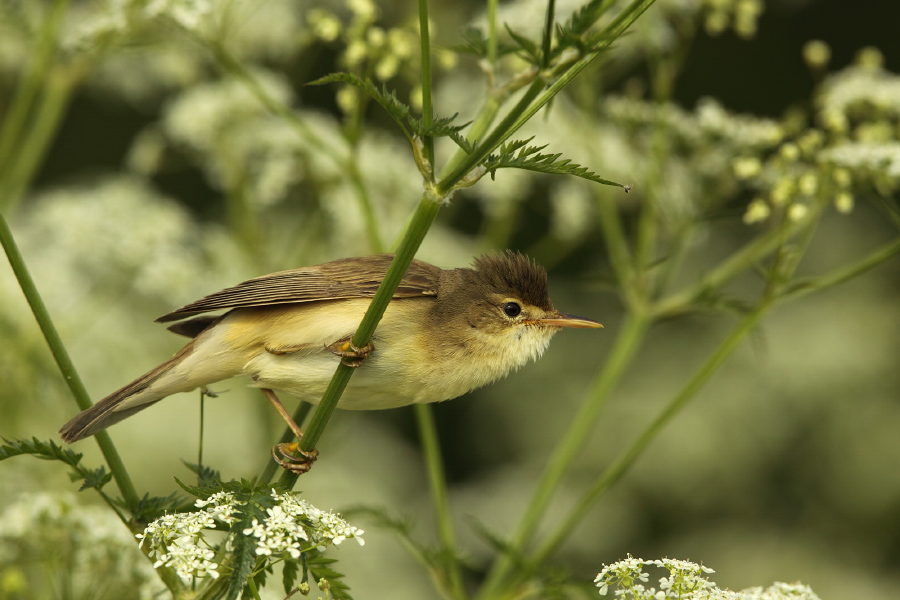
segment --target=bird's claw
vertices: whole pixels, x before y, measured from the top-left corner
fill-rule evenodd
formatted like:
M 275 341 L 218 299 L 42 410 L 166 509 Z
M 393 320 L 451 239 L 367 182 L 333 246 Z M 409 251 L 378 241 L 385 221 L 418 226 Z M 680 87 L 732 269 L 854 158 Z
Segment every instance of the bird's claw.
M 292 443 L 282 443 L 278 444 L 272 448 L 272 455 L 274 460 L 282 467 L 297 475 L 300 475 L 309 471 L 312 465 L 318 458 L 318 450 L 314 449 L 307 452 L 299 449 L 299 443 L 294 442 Z M 299 453 L 299 456 L 295 455 L 295 452 Z
M 375 348 L 370 340 L 365 346 L 360 347 L 356 347 L 350 339 L 338 341 L 329 345 L 325 345 L 325 348 L 337 356 L 341 357 L 341 363 L 347 366 L 355 368 L 359 367 L 362 363 L 363 359 L 367 358 Z

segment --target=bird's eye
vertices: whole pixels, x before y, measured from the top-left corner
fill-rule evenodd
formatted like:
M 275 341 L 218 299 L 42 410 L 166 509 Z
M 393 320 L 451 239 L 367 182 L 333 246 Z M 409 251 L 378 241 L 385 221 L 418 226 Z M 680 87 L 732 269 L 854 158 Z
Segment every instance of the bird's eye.
M 504 313 L 508 317 L 513 318 L 517 316 L 521 313 L 522 309 L 518 303 L 514 302 L 507 302 L 502 305 L 502 309 Z

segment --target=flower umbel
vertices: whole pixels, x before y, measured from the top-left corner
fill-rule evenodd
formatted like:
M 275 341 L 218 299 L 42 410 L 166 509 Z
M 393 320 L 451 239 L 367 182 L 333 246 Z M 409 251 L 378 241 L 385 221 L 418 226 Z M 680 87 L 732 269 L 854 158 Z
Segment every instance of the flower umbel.
M 222 565 L 216 561 L 217 547 L 205 538 L 205 532 L 213 530 L 223 530 L 229 532 L 223 543 L 225 548 L 233 547 L 234 536 L 250 536 L 256 540 L 256 555 L 270 559 L 298 560 L 303 552 L 314 549 L 321 550 L 331 544 L 338 545 L 345 539 L 354 538 L 363 546 L 362 530 L 352 526 L 337 514 L 319 509 L 298 497 L 298 493 L 292 492 L 280 493 L 273 489 L 269 493 L 248 497 L 228 491 L 222 491 L 195 502 L 198 512 L 164 515 L 151 523 L 137 538 L 149 544 L 149 556 L 157 558 L 154 567 L 172 567 L 185 583 L 190 583 L 196 578 L 219 578 Z
M 806 585 L 798 583 L 791 584 L 777 582 L 768 588 L 754 587 L 737 592 L 721 589 L 704 575 L 715 572 L 712 569 L 689 561 L 669 558 L 648 561 L 628 555 L 626 559 L 605 566 L 594 581 L 601 595 L 607 595 L 610 585 L 617 589 L 613 592 L 616 597 L 634 600 L 664 600 L 668 599 L 693 600 L 819 600 L 818 596 Z M 649 575 L 642 570 L 645 565 L 651 565 L 668 570 L 670 576 L 659 578 L 659 589 L 642 585 L 649 580 Z

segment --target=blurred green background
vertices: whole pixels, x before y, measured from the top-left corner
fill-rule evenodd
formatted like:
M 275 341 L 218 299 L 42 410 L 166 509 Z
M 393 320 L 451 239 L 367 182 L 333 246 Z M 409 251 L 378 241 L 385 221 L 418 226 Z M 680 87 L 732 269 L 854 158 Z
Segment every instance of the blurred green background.
M 52 144 L 21 204 L 5 214 L 76 365 L 96 400 L 177 352 L 181 341 L 151 321 L 177 306 L 252 276 L 370 251 L 350 186 L 316 149 L 297 149 L 289 129 L 228 87 L 201 49 L 181 40 L 161 50 L 140 35 L 104 60 L 72 97 Z M 587 581 L 606 564 L 626 555 L 686 558 L 712 566 L 719 584 L 735 589 L 782 580 L 807 582 L 824 599 L 897 598 L 900 579 L 900 262 L 894 260 L 848 284 L 777 308 L 590 515 L 554 560 Z M 561 178 L 506 172 L 456 196 L 424 243 L 418 257 L 444 267 L 463 266 L 496 243 L 530 253 L 550 270 L 551 293 L 557 308 L 601 320 L 605 330 L 561 332 L 542 359 L 499 383 L 436 407 L 458 533 L 479 577 L 493 551 L 475 532 L 477 522 L 502 535 L 512 531 L 552 448 L 589 389 L 623 317 L 591 201 L 560 201 L 584 193 Z M 742 39 L 730 30 L 712 37 L 699 26 L 674 87 L 673 100 L 690 112 L 702 97 L 713 97 L 728 110 L 773 118 L 808 103 L 816 82 L 801 58 L 803 43 L 817 38 L 831 45 L 831 70 L 846 67 L 861 47 L 877 46 L 888 70 L 900 70 L 895 1 L 784 0 L 768 2 L 754 38 Z M 299 483 L 308 500 L 324 509 L 373 504 L 412 517 L 423 540 L 431 536 L 430 504 L 412 411 L 400 409 L 369 413 L 337 412 L 322 440 L 319 466 Z M 554 504 L 559 515 L 681 387 L 737 321 L 729 314 L 701 314 L 656 324 L 604 412 L 601 424 Z M 0 280 L 0 436 L 50 438 L 76 411 L 5 260 Z M 237 35 L 234 49 L 261 70 L 281 74 L 270 89 L 298 107 L 323 136 L 338 136 L 335 89 L 303 87 L 307 81 L 340 68 L 335 45 L 318 40 L 306 28 L 307 8 L 266 1 Z M 198 394 L 171 398 L 110 430 L 140 490 L 164 496 L 175 489 L 173 476 L 188 477 L 180 461 L 197 459 Z M 237 379 L 214 386 L 221 397 L 207 401 L 204 459 L 229 478 L 258 474 L 282 425 L 261 394 Z M 394 238 L 417 199 L 421 184 L 407 149 L 374 106 L 358 155 L 387 243 Z M 342 548 L 337 555 L 357 598 L 434 597 L 432 585 L 392 535 L 360 520 L 368 545 Z M 851 215 L 826 214 L 801 271 L 814 274 L 843 264 L 897 235 L 892 225 L 862 197 Z M 563 100 L 533 128 L 541 142 L 609 178 L 642 185 L 622 164 L 603 164 L 606 137 L 587 129 L 577 140 Z M 706 222 L 706 238 L 688 252 L 684 281 L 721 259 L 752 235 L 739 220 L 748 197 L 738 195 Z M 74 491 L 62 467 L 22 457 L 0 464 L 0 507 L 11 506 L 23 493 Z M 473 59 L 464 56 L 438 76 L 437 112 L 469 120 L 483 86 Z M 432 6 L 438 44 L 450 47 L 483 8 L 474 1 Z M 0 47 L 0 111 L 6 111 L 26 47 L 8 20 Z M 644 60 L 622 61 L 610 82 L 575 86 L 571 94 L 631 93 L 647 86 Z M 379 3 L 383 27 L 406 26 L 415 13 L 410 2 Z M 541 24 L 542 2 L 505 6 L 519 21 Z M 740 299 L 759 285 L 751 273 L 728 289 Z M 90 465 L 101 461 L 91 440 L 75 445 Z M 73 23 L 94 5 L 75 1 Z M 414 84 L 401 77 L 391 84 L 407 95 Z M 8 544 L 0 554 L 0 568 L 13 563 Z M 10 534 L 8 517 L 0 520 L 0 537 Z M 16 598 L 15 581 L 0 596 Z M 77 502 L 96 503 L 88 492 Z M 342 14 L 342 4 L 322 4 Z

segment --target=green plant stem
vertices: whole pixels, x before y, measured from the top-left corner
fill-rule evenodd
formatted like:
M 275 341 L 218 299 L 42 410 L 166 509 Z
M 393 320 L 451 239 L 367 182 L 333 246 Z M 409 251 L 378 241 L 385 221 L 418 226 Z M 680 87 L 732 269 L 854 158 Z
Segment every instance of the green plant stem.
M 552 39 L 555 20 L 555 0 L 548 0 L 544 29 L 542 39 L 542 44 L 541 69 L 545 69 L 549 66 L 551 55 Z
M 297 131 L 298 135 L 324 154 L 333 162 L 338 169 L 348 174 L 351 181 L 366 224 L 366 229 L 370 245 L 377 248 L 383 247 L 372 203 L 358 166 L 355 153 L 351 152 L 349 158 L 320 136 L 298 115 L 289 107 L 272 96 L 259 82 L 248 69 L 225 48 L 221 45 L 211 44 L 211 49 L 225 70 L 243 82 L 247 88 L 269 111 L 283 119 Z
M 431 193 L 426 192 L 421 199 L 383 280 L 352 339 L 352 343 L 358 347 L 364 346 L 369 342 L 393 295 L 439 210 L 441 203 L 435 202 Z M 300 442 L 300 449 L 307 452 L 313 450 L 355 369 L 340 363 Z M 297 476 L 286 471 L 281 478 L 282 483 L 291 486 L 296 482 Z
M 776 302 L 780 303 L 788 301 L 835 286 L 854 278 L 876 267 L 896 255 L 900 253 L 900 238 L 874 252 L 857 262 L 822 276 L 808 279 L 799 282 L 790 289 L 776 298 Z
M 422 443 L 436 519 L 439 537 L 441 541 L 441 562 L 443 566 L 443 582 L 451 597 L 461 599 L 466 598 L 459 565 L 456 559 L 456 545 L 452 517 L 450 512 L 444 467 L 440 451 L 436 426 L 431 405 L 415 404 L 415 409 L 420 439 Z
M 32 59 L 23 73 L 0 129 L 0 171 L 8 170 L 10 157 L 15 149 L 21 148 L 23 141 L 20 137 L 36 97 L 52 65 L 57 46 L 58 32 L 68 8 L 69 0 L 56 0 L 43 23 L 37 47 L 32 54 Z
M 610 261 L 623 294 L 625 304 L 633 310 L 638 308 L 642 302 L 634 284 L 634 263 L 625 236 L 619 211 L 610 189 L 602 186 L 596 186 L 595 190 L 600 226 L 602 230 Z
M 21 138 L 15 149 L 15 154 L 4 167 L 0 179 L 0 209 L 11 215 L 20 201 L 22 195 L 29 185 L 42 161 L 57 130 L 69 101 L 77 77 L 76 73 L 53 70 L 45 77 L 43 93 L 30 123 L 30 127 Z
M 92 403 L 84 385 L 75 368 L 45 306 L 4 217 L 0 213 L 0 240 L 16 277 L 43 334 L 60 371 L 80 410 L 87 410 Z M 139 501 L 139 497 L 127 471 L 107 431 L 101 431 L 94 436 L 127 506 L 136 507 Z
M 552 534 L 542 543 L 529 560 L 529 565 L 534 566 L 541 564 L 555 552 L 594 504 L 614 483 L 618 481 L 663 429 L 689 402 L 757 324 L 772 304 L 770 299 L 763 299 L 741 322 L 721 344 L 678 394 L 642 433 L 632 445 L 603 473 L 570 511 Z
M 432 80 L 428 7 L 428 0 L 418 0 L 419 25 L 420 33 L 421 68 L 423 125 L 427 129 L 432 125 L 434 113 L 432 91 Z M 431 166 L 433 174 L 435 161 L 433 136 L 426 136 L 423 140 L 425 151 L 425 156 Z
M 778 227 L 754 239 L 717 266 L 693 285 L 658 302 L 653 309 L 655 318 L 666 318 L 676 316 L 690 310 L 697 299 L 710 292 L 716 290 L 729 281 L 755 265 L 784 243 L 784 231 Z M 790 236 L 795 235 L 799 229 L 795 227 L 790 227 Z
M 520 556 L 533 537 L 564 475 L 574 461 L 596 426 L 596 421 L 611 391 L 631 362 L 645 335 L 650 322 L 647 314 L 629 314 L 618 335 L 614 346 L 599 376 L 593 385 L 589 396 L 582 405 L 551 457 L 538 482 L 530 502 L 509 544 L 512 556 Z M 478 597 L 485 600 L 496 597 L 515 565 L 510 556 L 504 555 L 499 558 L 492 568 Z
M 492 74 L 491 79 L 495 78 L 497 57 L 498 41 L 496 22 L 496 16 L 498 0 L 487 0 L 487 18 L 488 28 L 487 55 L 488 63 Z

